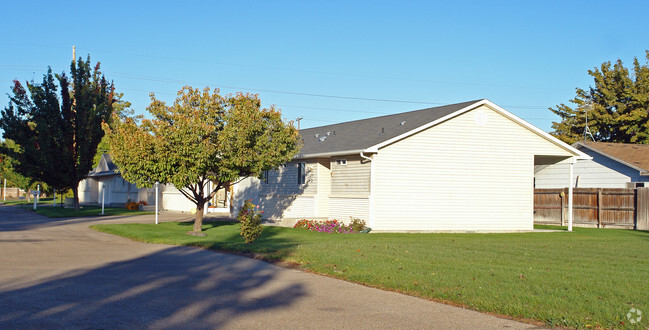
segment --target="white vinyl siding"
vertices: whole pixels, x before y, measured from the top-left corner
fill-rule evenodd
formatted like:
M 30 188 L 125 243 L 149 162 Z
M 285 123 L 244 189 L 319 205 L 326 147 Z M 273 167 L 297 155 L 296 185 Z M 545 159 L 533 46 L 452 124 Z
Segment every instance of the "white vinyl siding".
M 452 231 L 475 230 L 488 231 L 511 230 L 531 230 L 533 226 L 533 183 L 534 155 L 571 156 L 568 152 L 542 137 L 485 106 L 482 106 L 402 140 L 382 148 L 375 157 L 374 218 L 374 230 Z M 478 109 L 484 111 L 478 123 L 475 113 Z
M 330 218 L 341 220 L 347 223 L 350 221 L 350 217 L 362 219 L 369 225 L 369 198 L 337 198 L 333 197 L 329 199 L 330 205 Z
M 640 176 L 638 171 L 602 155 L 582 148 L 582 150 L 594 158 L 591 160 L 580 160 L 575 163 L 573 171 L 573 187 L 586 188 L 627 188 L 627 182 L 642 182 L 649 181 L 649 177 L 644 176 Z M 539 166 L 535 173 L 535 188 L 563 188 L 568 186 L 568 164 L 565 162 L 555 164 L 546 166 Z
M 262 180 L 250 178 L 240 183 L 235 194 L 235 204 L 237 208 L 234 213 L 238 213 L 238 209 L 245 199 L 250 199 L 264 211 L 263 219 L 278 220 L 288 218 L 316 217 L 319 209 L 319 200 L 317 195 L 319 178 L 318 170 L 321 166 L 315 158 L 307 161 L 290 162 L 273 170 L 268 171 L 267 177 Z M 303 171 L 304 184 L 300 184 L 301 171 Z
M 358 155 L 354 155 L 345 157 L 345 165 L 339 164 L 336 160 L 341 158 L 332 159 L 331 166 L 331 197 L 357 197 L 368 198 L 370 189 L 370 171 L 371 165 L 368 161 L 363 159 Z
M 318 175 L 317 184 L 317 212 L 316 216 L 321 218 L 325 218 L 329 216 L 330 208 L 329 201 L 329 197 L 331 189 L 331 164 L 329 158 L 322 158 L 317 160 L 317 177 Z
M 316 173 L 317 165 L 317 160 L 309 160 L 305 162 L 290 162 L 283 166 L 278 167 L 277 169 L 268 171 L 268 178 L 262 182 L 260 194 L 268 195 L 286 195 L 301 194 L 314 195 L 317 190 L 317 177 Z M 303 168 L 305 171 L 304 175 L 305 183 L 299 184 L 299 163 L 306 163 Z

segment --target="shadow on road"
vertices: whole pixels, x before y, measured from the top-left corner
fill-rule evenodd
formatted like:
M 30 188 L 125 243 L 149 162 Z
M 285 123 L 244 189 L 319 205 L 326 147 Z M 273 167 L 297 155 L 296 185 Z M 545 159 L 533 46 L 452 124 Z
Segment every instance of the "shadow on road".
M 18 328 L 50 327 L 61 328 L 138 328 L 142 327 L 219 328 L 248 313 L 270 311 L 288 307 L 305 295 L 305 290 L 300 284 L 284 281 L 270 281 L 278 276 L 278 269 L 262 262 L 230 255 L 223 255 L 203 250 L 178 247 L 171 247 L 162 251 L 139 258 L 111 264 L 95 269 L 70 273 L 49 279 L 40 284 L 0 293 L 0 323 L 3 327 Z

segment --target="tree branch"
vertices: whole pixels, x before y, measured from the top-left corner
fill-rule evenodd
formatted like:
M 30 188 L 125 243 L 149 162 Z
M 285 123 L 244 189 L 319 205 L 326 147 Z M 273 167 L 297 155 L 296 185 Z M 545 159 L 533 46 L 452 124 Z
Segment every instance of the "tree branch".
M 192 196 L 188 195 L 190 194 L 184 191 L 185 188 L 186 188 L 190 190 L 191 192 L 191 187 L 183 187 L 184 188 L 178 189 L 181 194 L 182 194 L 188 199 L 194 203 L 198 205 L 198 201 Z

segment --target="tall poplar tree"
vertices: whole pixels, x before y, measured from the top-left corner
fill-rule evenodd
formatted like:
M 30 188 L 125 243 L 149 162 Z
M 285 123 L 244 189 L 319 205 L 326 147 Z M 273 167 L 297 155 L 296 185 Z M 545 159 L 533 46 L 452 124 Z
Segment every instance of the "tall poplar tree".
M 20 146 L 21 152 L 5 150 L 8 155 L 17 161 L 16 171 L 23 175 L 46 183 L 57 190 L 73 189 L 75 209 L 79 210 L 78 191 L 78 184 L 92 168 L 92 161 L 104 133 L 100 125 L 111 117 L 114 86 L 106 80 L 100 69 L 99 62 L 92 68 L 89 55 L 86 61 L 81 58 L 71 64 L 70 79 L 65 73 L 53 75 L 51 69 L 44 75 L 42 83 L 28 82 L 26 88 L 18 81 L 14 81 L 9 105 L 3 110 L 0 120 L 0 128 L 4 131 L 3 138 L 13 140 Z
M 606 62 L 588 72 L 594 79 L 594 85 L 587 90 L 576 88 L 576 97 L 569 101 L 574 104 L 574 108 L 564 104 L 549 109 L 561 118 L 561 122 L 553 122 L 552 126 L 554 130 L 551 134 L 569 144 L 583 139 L 586 128 L 586 115 L 588 122 L 588 127 L 592 134 L 595 141 L 604 142 L 637 143 L 649 144 L 649 49 L 646 53 L 646 62 L 643 64 L 635 57 L 631 73 L 619 59 L 613 64 Z

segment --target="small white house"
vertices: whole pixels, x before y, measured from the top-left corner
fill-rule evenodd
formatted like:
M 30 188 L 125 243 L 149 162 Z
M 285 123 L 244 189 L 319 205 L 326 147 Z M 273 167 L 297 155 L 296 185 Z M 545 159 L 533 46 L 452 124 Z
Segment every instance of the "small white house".
M 262 207 L 265 217 L 291 225 L 297 219 L 337 219 L 362 218 L 375 231 L 478 231 L 483 232 L 533 230 L 534 167 L 567 160 L 572 163 L 577 159 L 589 159 L 586 154 L 562 142 L 489 101 L 485 99 L 474 101 L 300 130 L 304 144 L 300 154 L 292 161 L 267 174 L 264 180 L 248 179 L 239 185 L 236 196 L 237 203 L 250 198 Z M 570 182 L 569 173 L 566 169 L 565 182 Z
M 577 142 L 571 146 L 592 157 L 592 159 L 580 161 L 575 164 L 572 188 L 626 188 L 643 187 L 649 183 L 649 145 L 599 142 Z M 568 186 L 564 175 L 569 165 L 563 161 L 555 164 L 537 166 L 535 170 L 535 188 L 563 188 Z
M 138 202 L 143 201 L 152 206 L 155 202 L 155 188 L 137 188 L 135 184 L 127 182 L 119 173 L 117 166 L 113 163 L 109 154 L 103 154 L 97 167 L 90 172 L 87 178 L 81 181 L 79 185 L 79 199 L 81 204 L 101 204 L 103 199 L 106 206 L 123 206 L 129 201 Z M 196 206 L 186 198 L 171 184 L 166 185 L 162 184 L 159 187 L 159 201 L 161 209 L 170 211 L 189 212 L 195 212 Z M 206 208 L 206 212 L 231 213 L 232 209 L 232 196 L 234 191 L 232 187 L 227 187 L 219 191 Z
M 102 199 L 106 206 L 123 206 L 130 201 L 145 201 L 148 203 L 153 201 L 155 197 L 154 192 L 146 189 L 138 189 L 135 184 L 130 183 L 122 178 L 117 171 L 117 167 L 112 161 L 111 157 L 107 154 L 103 154 L 97 166 L 88 174 L 87 178 L 81 181 L 79 185 L 79 202 L 82 204 L 102 204 Z

